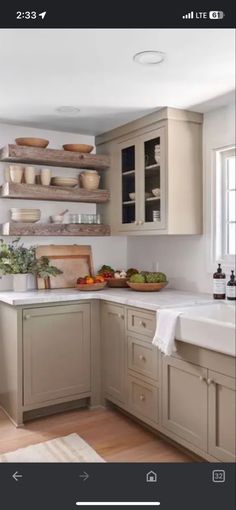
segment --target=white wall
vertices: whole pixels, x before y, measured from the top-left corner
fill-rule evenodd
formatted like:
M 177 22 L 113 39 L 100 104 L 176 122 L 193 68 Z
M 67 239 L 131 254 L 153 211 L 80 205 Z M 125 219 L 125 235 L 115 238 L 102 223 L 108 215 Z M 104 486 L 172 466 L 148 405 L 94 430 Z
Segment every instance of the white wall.
M 156 270 L 156 263 L 158 260 L 159 270 L 166 273 L 172 287 L 184 290 L 191 290 L 205 292 L 212 292 L 212 279 L 211 268 L 209 268 L 209 253 L 210 217 L 209 213 L 210 207 L 210 177 L 212 150 L 213 149 L 225 146 L 235 143 L 235 104 L 231 104 L 208 113 L 204 116 L 203 135 L 203 154 L 204 176 L 204 234 L 201 236 L 173 236 L 133 237 L 128 238 L 128 264 L 139 269 Z
M 95 269 L 98 269 L 101 264 L 109 264 L 117 268 L 121 268 L 126 267 L 127 251 L 127 241 L 125 237 L 118 238 L 108 237 L 95 238 L 91 237 L 25 237 L 21 239 L 26 245 L 47 244 L 88 244 L 92 246 L 94 263 Z M 45 138 L 50 141 L 49 147 L 61 149 L 63 144 L 68 143 L 86 143 L 94 145 L 94 137 L 86 135 L 78 135 L 78 134 L 44 130 L 4 124 L 0 124 L 0 148 L 9 143 L 14 143 L 15 138 L 23 136 L 28 136 Z M 96 213 L 96 206 L 92 204 L 73 203 L 44 201 L 31 201 L 2 199 L 0 202 L 0 224 L 9 220 L 9 209 L 12 207 L 27 208 L 40 208 L 42 214 L 41 221 L 48 221 L 48 217 L 52 214 L 58 213 L 67 208 L 73 213 Z M 80 172 L 74 169 L 60 168 L 52 168 L 52 175 L 69 176 L 74 176 Z M 4 182 L 4 172 L 0 171 L 0 185 Z M 0 163 L 0 170 L 4 170 L 5 163 Z M 11 239 L 6 236 L 6 240 Z

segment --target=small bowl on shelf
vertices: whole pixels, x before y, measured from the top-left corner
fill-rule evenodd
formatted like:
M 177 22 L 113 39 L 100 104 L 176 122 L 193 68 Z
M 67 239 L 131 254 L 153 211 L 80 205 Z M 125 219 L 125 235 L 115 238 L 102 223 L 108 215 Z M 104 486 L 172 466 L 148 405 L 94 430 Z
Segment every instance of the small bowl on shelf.
M 156 189 L 152 189 L 152 193 L 155 197 L 159 198 L 161 194 L 161 192 L 160 188 L 154 188 Z
M 76 152 L 83 153 L 90 153 L 93 149 L 94 148 L 92 145 L 84 144 L 65 144 L 64 146 L 63 144 L 63 149 L 66 151 Z
M 22 138 L 16 138 L 15 141 L 17 145 L 22 146 L 26 146 L 38 148 L 45 148 L 48 146 L 49 142 L 48 140 L 40 138 L 26 137 Z
M 129 196 L 130 200 L 134 201 L 135 199 L 135 193 L 133 192 L 128 194 L 130 195 Z

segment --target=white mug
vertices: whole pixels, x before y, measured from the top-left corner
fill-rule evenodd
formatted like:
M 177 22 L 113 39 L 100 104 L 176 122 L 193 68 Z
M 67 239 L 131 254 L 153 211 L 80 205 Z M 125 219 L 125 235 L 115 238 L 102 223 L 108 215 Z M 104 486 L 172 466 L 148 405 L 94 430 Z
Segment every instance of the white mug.
M 49 186 L 51 181 L 51 169 L 49 168 L 43 168 L 42 170 L 41 168 L 40 181 L 41 179 L 41 184 L 45 186 Z
M 35 184 L 36 175 L 35 174 L 35 168 L 32 166 L 26 166 L 24 171 L 24 175 L 26 184 Z
M 23 167 L 19 165 L 10 165 L 9 167 L 10 173 L 10 177 L 12 182 L 15 183 L 21 183 L 23 175 Z

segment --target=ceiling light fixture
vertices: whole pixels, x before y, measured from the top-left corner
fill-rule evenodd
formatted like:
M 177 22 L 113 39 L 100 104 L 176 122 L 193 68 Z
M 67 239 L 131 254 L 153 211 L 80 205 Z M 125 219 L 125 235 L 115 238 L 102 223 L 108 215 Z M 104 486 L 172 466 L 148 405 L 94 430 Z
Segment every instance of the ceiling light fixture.
M 147 50 L 145 51 L 139 52 L 134 55 L 133 59 L 135 63 L 138 63 L 144 65 L 155 65 L 159 64 L 165 60 L 166 55 L 164 52 L 153 50 Z
M 70 115 L 75 115 L 79 113 L 80 111 L 80 109 L 76 107 L 72 106 L 61 106 L 57 108 L 56 107 L 56 111 L 61 114 Z

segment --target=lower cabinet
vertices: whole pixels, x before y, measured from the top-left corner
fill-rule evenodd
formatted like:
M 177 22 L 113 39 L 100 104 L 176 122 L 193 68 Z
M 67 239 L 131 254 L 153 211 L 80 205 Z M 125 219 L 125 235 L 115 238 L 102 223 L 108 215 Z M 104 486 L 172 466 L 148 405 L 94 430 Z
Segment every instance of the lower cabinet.
M 210 454 L 223 462 L 235 461 L 235 454 L 236 450 L 235 439 L 236 403 L 235 379 L 210 370 L 208 374 L 209 402 L 208 412 L 209 434 L 209 454 Z
M 163 377 L 162 384 L 162 424 L 164 429 L 173 433 L 178 437 L 197 447 L 204 452 L 220 461 L 226 462 L 235 461 L 236 448 L 235 441 L 236 400 L 235 379 L 222 374 L 173 357 L 163 357 L 162 366 L 162 373 Z
M 102 306 L 102 353 L 103 375 L 104 392 L 112 397 L 119 402 L 124 403 L 126 399 L 126 348 L 125 325 L 125 311 L 124 307 L 111 304 L 103 303 Z
M 169 356 L 163 357 L 162 402 L 162 425 L 168 430 L 192 444 L 203 450 L 207 450 L 207 385 L 205 381 L 207 380 L 207 370 L 196 365 Z
M 90 305 L 85 303 L 80 305 L 59 306 L 40 308 L 25 309 L 23 315 L 23 360 L 24 388 L 23 395 L 24 405 L 55 403 L 57 399 L 86 393 L 90 391 Z

